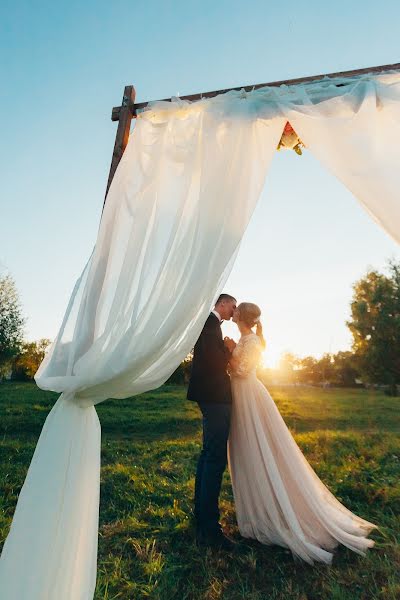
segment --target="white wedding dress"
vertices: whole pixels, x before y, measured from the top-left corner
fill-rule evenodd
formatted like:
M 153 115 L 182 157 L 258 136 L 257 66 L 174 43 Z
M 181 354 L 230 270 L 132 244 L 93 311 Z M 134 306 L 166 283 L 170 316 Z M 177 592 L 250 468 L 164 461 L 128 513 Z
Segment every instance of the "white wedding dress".
M 311 564 L 315 561 L 330 563 L 333 557 L 332 550 L 340 543 L 363 556 L 366 549 L 374 545 L 374 541 L 367 538 L 368 533 L 377 526 L 355 515 L 341 504 L 320 480 L 307 461 L 296 443 L 265 386 L 257 379 L 256 372 L 262 349 L 261 342 L 256 334 L 252 333 L 241 337 L 233 353 L 238 365 L 231 373 L 233 405 L 228 451 L 228 458 L 239 530 L 243 537 L 256 539 L 264 544 L 277 544 L 290 549 L 294 555 Z

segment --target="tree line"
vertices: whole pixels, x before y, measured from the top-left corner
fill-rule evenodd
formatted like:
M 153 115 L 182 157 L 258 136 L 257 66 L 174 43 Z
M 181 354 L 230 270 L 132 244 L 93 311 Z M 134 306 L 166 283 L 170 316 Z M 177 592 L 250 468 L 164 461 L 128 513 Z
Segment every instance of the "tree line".
M 10 275 L 0 276 L 0 381 L 5 379 L 32 380 L 45 355 L 47 349 L 51 342 L 48 338 L 31 342 L 24 340 L 24 331 L 25 321 L 19 296 L 14 279 Z
M 386 274 L 371 269 L 353 285 L 353 296 L 351 302 L 351 315 L 346 324 L 351 332 L 353 338 L 352 351 L 342 351 L 335 354 L 326 353 L 319 359 L 309 356 L 300 358 L 290 353 L 283 355 L 279 370 L 259 369 L 263 380 L 299 384 L 347 386 L 368 385 L 378 385 L 385 386 L 390 394 L 397 395 L 397 389 L 400 384 L 400 262 L 389 261 Z M 0 276 L 0 381 L 5 378 L 25 380 L 33 379 L 35 373 L 44 357 L 51 340 L 45 339 L 31 342 L 24 340 L 24 330 L 25 322 L 19 297 L 15 282 L 10 275 Z M 168 383 L 187 383 L 191 366 L 191 353 L 170 377 Z
M 341 351 L 335 354 L 326 353 L 319 359 L 312 356 L 299 357 L 291 353 L 285 353 L 281 358 L 278 369 L 261 369 L 259 374 L 265 383 L 290 384 L 298 384 L 343 387 L 358 387 L 363 385 L 361 374 L 354 353 L 350 351 Z
M 346 324 L 352 334 L 353 340 L 351 351 L 341 351 L 334 354 L 326 353 L 319 359 L 312 356 L 299 357 L 289 352 L 283 355 L 278 369 L 259 369 L 259 376 L 267 383 L 283 383 L 346 387 L 369 386 L 381 386 L 391 395 L 397 395 L 400 382 L 400 263 L 389 261 L 386 274 L 371 269 L 353 285 L 353 295 L 350 306 L 351 315 Z M 170 383 L 183 383 L 187 381 L 190 370 L 190 355 L 185 360 L 170 378 Z

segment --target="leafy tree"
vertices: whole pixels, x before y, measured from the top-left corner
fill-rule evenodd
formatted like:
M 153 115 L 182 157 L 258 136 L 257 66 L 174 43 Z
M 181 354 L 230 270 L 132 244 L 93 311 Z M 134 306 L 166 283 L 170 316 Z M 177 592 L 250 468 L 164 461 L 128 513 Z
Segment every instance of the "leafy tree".
M 334 382 L 334 360 L 333 356 L 329 353 L 324 353 L 322 357 L 317 361 L 316 369 L 316 373 L 318 381 L 317 382 L 322 384 Z
M 14 280 L 9 274 L 0 278 L 0 380 L 8 370 L 11 364 L 12 359 L 19 353 L 22 345 L 24 320 L 21 307 L 18 292 Z
M 12 379 L 26 380 L 30 380 L 34 378 L 34 376 L 46 354 L 46 350 L 51 343 L 51 340 L 44 338 L 38 341 L 30 342 L 23 342 L 20 354 L 14 359 Z
M 333 384 L 334 378 L 334 371 L 333 356 L 326 352 L 319 360 L 311 356 L 307 356 L 303 358 L 299 358 L 297 361 L 297 378 L 298 382 L 316 385 L 328 382 Z
M 318 366 L 318 360 L 311 356 L 306 356 L 298 359 L 298 368 L 297 377 L 299 382 L 307 384 L 312 384 L 318 382 Z
M 334 376 L 333 383 L 338 386 L 349 387 L 356 385 L 356 380 L 359 376 L 359 372 L 357 368 L 357 360 L 354 354 L 350 351 L 339 351 L 337 354 L 333 355 L 333 366 Z
M 352 352 L 338 352 L 337 355 L 326 353 L 319 359 L 312 356 L 307 356 L 302 358 L 298 358 L 291 363 L 295 365 L 292 373 L 297 382 L 307 384 L 318 385 L 327 383 L 340 386 L 354 386 L 358 373 L 355 364 L 354 356 Z
M 394 396 L 397 392 L 397 385 L 400 381 L 400 265 L 393 262 L 389 264 L 390 273 L 389 277 L 374 270 L 371 270 L 353 286 L 354 293 L 351 305 L 351 318 L 347 324 L 353 336 L 353 348 L 364 382 L 388 384 L 390 392 Z

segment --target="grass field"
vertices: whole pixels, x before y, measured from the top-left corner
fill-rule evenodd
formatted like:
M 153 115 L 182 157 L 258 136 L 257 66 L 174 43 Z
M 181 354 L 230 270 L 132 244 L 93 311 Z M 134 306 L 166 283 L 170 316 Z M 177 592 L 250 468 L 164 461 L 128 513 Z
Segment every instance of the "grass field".
M 191 513 L 195 466 L 200 447 L 201 421 L 197 406 L 185 400 L 185 390 L 180 387 L 164 387 L 159 390 L 128 400 L 111 400 L 97 407 L 102 427 L 102 464 L 98 576 L 95 600 L 140 600 L 146 598 L 157 600 L 276 600 L 400 600 L 400 399 L 387 397 L 382 394 L 356 390 L 322 390 L 310 388 L 270 388 L 271 393 L 302 451 L 325 484 L 351 510 L 380 526 L 380 530 L 372 533 L 377 545 L 363 558 L 342 547 L 338 548 L 332 566 L 317 564 L 313 566 L 296 562 L 287 550 L 274 546 L 266 547 L 254 542 L 242 543 L 235 555 L 199 550 L 194 543 Z M 58 395 L 39 390 L 32 384 L 0 383 L 0 540 L 5 538 L 20 490 L 43 423 Z M 238 536 L 229 477 L 226 473 L 221 498 L 224 528 L 234 537 Z

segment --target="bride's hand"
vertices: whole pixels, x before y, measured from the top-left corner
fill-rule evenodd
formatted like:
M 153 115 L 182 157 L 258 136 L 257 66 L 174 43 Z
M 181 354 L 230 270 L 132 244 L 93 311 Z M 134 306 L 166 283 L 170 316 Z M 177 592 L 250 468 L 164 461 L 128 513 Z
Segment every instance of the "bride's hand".
M 225 345 L 231 353 L 232 353 L 236 346 L 236 344 L 234 340 L 228 337 L 225 337 L 224 339 L 224 343 Z

